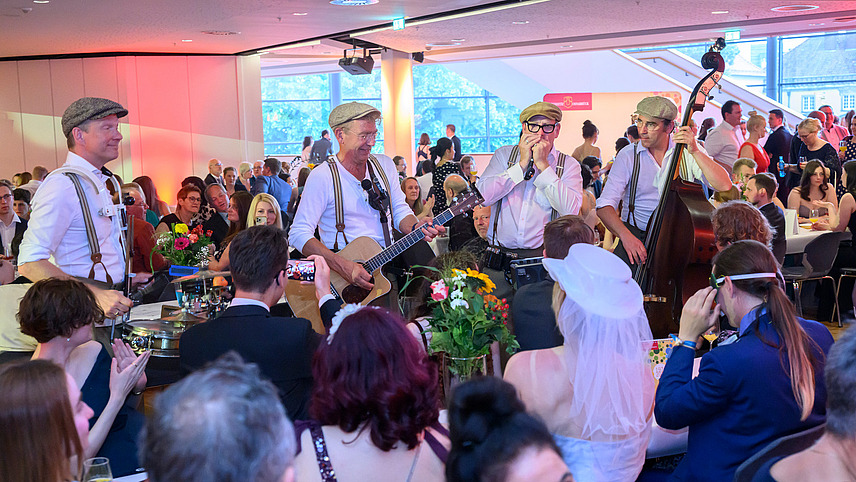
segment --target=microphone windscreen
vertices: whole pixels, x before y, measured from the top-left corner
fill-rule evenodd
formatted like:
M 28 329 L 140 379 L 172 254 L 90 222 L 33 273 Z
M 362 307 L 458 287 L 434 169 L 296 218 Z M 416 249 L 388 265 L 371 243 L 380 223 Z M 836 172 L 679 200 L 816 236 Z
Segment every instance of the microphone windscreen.
M 368 179 L 363 179 L 361 182 L 361 186 L 364 190 L 368 191 L 372 190 L 372 182 Z

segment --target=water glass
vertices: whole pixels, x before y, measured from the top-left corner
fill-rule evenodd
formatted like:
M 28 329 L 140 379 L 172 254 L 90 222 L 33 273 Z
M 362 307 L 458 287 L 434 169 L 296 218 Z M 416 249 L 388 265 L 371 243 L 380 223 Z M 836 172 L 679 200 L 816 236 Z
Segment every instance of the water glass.
M 81 482 L 109 482 L 113 480 L 111 469 L 109 463 L 109 459 L 105 457 L 94 457 L 96 458 L 87 459 L 83 465 L 83 475 L 81 478 Z

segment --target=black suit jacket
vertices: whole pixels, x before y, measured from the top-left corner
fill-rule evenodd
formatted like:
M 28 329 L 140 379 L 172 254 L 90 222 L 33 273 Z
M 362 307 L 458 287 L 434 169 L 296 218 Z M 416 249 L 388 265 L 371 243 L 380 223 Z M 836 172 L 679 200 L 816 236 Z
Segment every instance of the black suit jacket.
M 772 242 L 772 250 L 775 257 L 780 265 L 783 263 L 787 248 L 786 241 L 785 224 L 785 220 L 783 212 L 780 208 L 771 202 L 760 208 L 759 209 L 769 222 L 771 226 L 775 231 Z
M 511 307 L 512 313 L 512 323 L 515 335 L 522 351 L 552 348 L 563 344 L 563 337 L 557 326 L 555 317 L 551 306 L 554 281 L 548 277 L 547 279 L 520 287 L 514 296 Z
M 235 192 L 242 191 L 248 191 L 241 181 L 236 181 L 235 186 L 234 185 Z
M 463 154 L 462 153 L 461 142 L 459 138 L 455 135 L 450 139 L 453 143 L 455 151 L 455 154 L 453 159 L 455 162 L 459 162 Z
M 790 151 L 790 147 L 792 136 L 784 126 L 777 129 L 769 135 L 764 147 L 770 158 L 770 163 L 769 172 L 778 175 L 778 159 L 780 155 L 786 163 L 791 163 Z
M 215 213 L 207 220 L 202 224 L 203 230 L 211 230 L 212 232 L 211 238 L 217 249 L 221 249 L 221 243 L 228 233 L 229 224 L 219 213 Z
M 218 183 L 222 185 L 222 184 L 219 179 L 214 177 L 211 173 L 209 173 L 204 180 L 206 186 L 212 184 Z
M 15 233 L 12 240 L 11 245 L 12 255 L 17 258 L 19 251 L 19 247 L 22 241 L 24 233 L 26 230 L 28 225 L 28 221 L 20 217 L 20 223 L 16 223 Z
M 267 310 L 258 306 L 238 306 L 228 308 L 217 319 L 192 326 L 181 335 L 179 346 L 179 361 L 183 376 L 204 366 L 229 351 L 236 351 L 246 362 L 255 363 L 263 374 L 276 386 L 290 420 L 307 419 L 312 385 L 311 363 L 315 351 L 324 338 L 313 330 L 310 322 L 303 318 L 273 317 Z M 329 300 L 322 306 L 321 311 L 325 326 L 329 326 L 333 316 L 340 306 L 338 300 Z

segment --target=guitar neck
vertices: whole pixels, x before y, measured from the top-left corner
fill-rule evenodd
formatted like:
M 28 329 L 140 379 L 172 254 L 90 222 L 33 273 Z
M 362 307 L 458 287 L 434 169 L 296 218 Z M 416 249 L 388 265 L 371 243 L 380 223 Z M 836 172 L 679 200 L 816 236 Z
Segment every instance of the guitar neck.
M 392 260 L 424 238 L 424 234 L 421 229 L 416 229 L 411 232 L 364 263 L 365 268 L 370 274 Z M 455 216 L 449 208 L 434 218 L 434 225 L 444 224 Z

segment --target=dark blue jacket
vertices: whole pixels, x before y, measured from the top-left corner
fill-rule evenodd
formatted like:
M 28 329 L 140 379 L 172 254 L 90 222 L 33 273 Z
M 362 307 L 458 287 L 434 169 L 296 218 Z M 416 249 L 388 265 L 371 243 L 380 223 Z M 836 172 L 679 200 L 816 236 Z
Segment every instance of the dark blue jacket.
M 284 211 L 287 209 L 292 192 L 292 186 L 282 179 L 277 176 L 259 176 L 253 184 L 250 192 L 254 196 L 260 193 L 267 193 L 273 196 L 278 202 L 280 206 L 280 210 Z
M 764 343 L 756 331 L 766 340 L 778 343 L 778 337 L 765 313 L 750 326 L 738 340 L 731 344 L 717 347 L 702 357 L 698 376 L 692 380 L 694 350 L 684 347 L 675 348 L 666 365 L 656 393 L 655 416 L 659 425 L 668 429 L 678 429 L 689 426 L 688 451 L 670 480 L 703 481 L 731 481 L 739 465 L 775 439 L 807 429 L 825 422 L 826 392 L 823 375 L 826 354 L 834 341 L 826 327 L 814 321 L 798 319 L 808 335 L 818 346 L 813 350 L 816 388 L 813 410 L 805 421 L 800 421 L 800 411 L 792 391 L 786 358 L 780 358 L 778 349 Z

